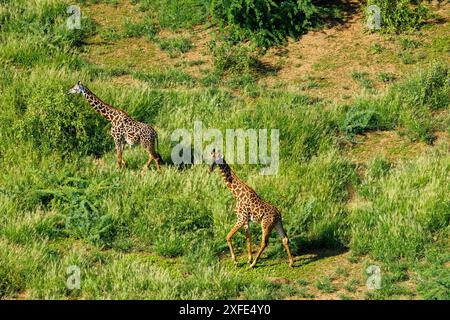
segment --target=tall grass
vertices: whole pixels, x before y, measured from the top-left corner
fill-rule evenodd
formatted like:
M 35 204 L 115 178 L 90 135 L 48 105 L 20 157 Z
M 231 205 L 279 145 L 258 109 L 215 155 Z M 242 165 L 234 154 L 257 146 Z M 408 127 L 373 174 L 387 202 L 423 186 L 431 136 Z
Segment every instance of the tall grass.
M 407 265 L 420 273 L 420 290 L 426 298 L 442 298 L 447 291 L 436 279 L 445 272 L 441 262 L 446 258 L 435 253 L 448 234 L 449 204 L 447 199 L 449 162 L 448 149 L 442 148 L 406 163 L 395 165 L 382 160 L 372 161 L 363 176 L 348 158 L 340 143 L 343 137 L 362 134 L 369 130 L 396 130 L 416 139 L 427 140 L 426 135 L 445 128 L 445 124 L 432 121 L 437 113 L 445 115 L 449 104 L 449 84 L 448 65 L 436 64 L 401 83 L 395 84 L 386 95 L 358 99 L 349 106 L 331 106 L 300 94 L 277 92 L 263 89 L 253 98 L 235 96 L 226 89 L 205 84 L 193 90 L 180 90 L 179 85 L 194 87 L 199 84 L 187 74 L 175 72 L 134 73 L 128 70 L 104 70 L 81 59 L 76 53 L 89 34 L 82 33 L 76 43 L 64 36 L 71 32 L 59 27 L 65 18 L 60 13 L 66 3 L 62 1 L 11 1 L 3 5 L 2 22 L 0 52 L 0 168 L 0 297 L 57 298 L 130 298 L 178 299 L 277 298 L 286 296 L 283 290 L 264 280 L 266 270 L 244 273 L 228 266 L 222 255 L 228 252 L 224 239 L 235 220 L 233 199 L 217 174 L 208 175 L 205 166 L 180 168 L 170 165 L 171 132 L 179 127 L 193 130 L 193 121 L 202 120 L 204 128 L 280 128 L 280 170 L 277 176 L 260 176 L 258 166 L 233 165 L 234 171 L 264 198 L 281 209 L 295 255 L 303 254 L 306 248 L 348 248 L 389 264 L 398 259 L 407 261 Z M 160 135 L 160 152 L 168 164 L 160 171 L 139 172 L 147 156 L 138 148 L 125 150 L 127 170 L 117 171 L 108 123 L 93 111 L 82 97 L 65 95 L 66 90 L 80 79 L 104 100 L 126 111 L 136 119 L 155 125 Z M 81 290 L 67 290 L 65 283 L 69 265 L 77 265 L 82 271 Z M 286 256 L 275 233 L 266 254 L 272 259 Z M 139 81 L 139 86 L 117 86 L 110 80 L 125 72 Z M 235 240 L 236 249 L 244 247 L 245 237 L 237 233 Z M 259 228 L 252 225 L 252 231 L 258 241 Z M 350 205 L 355 198 L 362 199 L 359 206 Z M 59 34 L 51 45 L 45 42 Z M 30 23 L 40 26 L 30 30 Z
M 187 0 L 182 1 L 178 0 L 139 0 L 135 2 L 139 11 L 145 12 L 157 21 L 162 28 L 167 28 L 175 30 L 182 28 L 189 28 L 206 21 L 208 14 L 209 0 Z
M 362 207 L 355 210 L 352 214 L 352 236 L 351 247 L 356 251 L 364 253 L 370 252 L 373 256 L 382 260 L 394 261 L 400 258 L 413 260 L 423 256 L 425 245 L 434 241 L 437 234 L 447 228 L 450 217 L 450 203 L 446 196 L 449 191 L 448 184 L 449 156 L 436 151 L 431 157 L 422 157 L 399 168 L 395 168 L 387 175 L 375 180 L 365 182 L 359 188 L 359 193 L 366 201 Z
M 393 1 L 389 0 L 369 0 L 367 3 L 367 8 L 374 5 L 380 7 L 381 19 L 381 26 L 383 31 L 388 32 L 399 32 L 415 30 L 420 28 L 428 17 L 430 13 L 427 7 L 424 5 L 422 0 L 415 1 L 407 0 L 397 0 Z M 366 13 L 372 15 L 373 13 L 368 12 Z

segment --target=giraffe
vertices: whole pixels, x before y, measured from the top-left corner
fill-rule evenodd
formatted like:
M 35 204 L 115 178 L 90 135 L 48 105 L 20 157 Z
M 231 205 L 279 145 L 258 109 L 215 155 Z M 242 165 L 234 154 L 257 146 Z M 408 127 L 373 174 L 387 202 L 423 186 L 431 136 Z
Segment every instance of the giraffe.
M 231 169 L 224 159 L 222 155 L 214 149 L 211 154 L 212 159 L 212 163 L 209 168 L 210 174 L 218 166 L 222 176 L 226 185 L 233 195 L 236 200 L 236 206 L 235 210 L 237 215 L 237 221 L 227 236 L 226 239 L 231 255 L 232 260 L 236 263 L 236 258 L 233 249 L 231 240 L 234 234 L 242 227 L 245 229 L 247 244 L 249 269 L 256 265 L 257 261 L 267 246 L 269 237 L 271 232 L 274 228 L 281 237 L 283 245 L 287 253 L 289 262 L 289 267 L 293 267 L 293 257 L 289 248 L 289 241 L 286 233 L 283 227 L 281 215 L 278 209 L 274 206 L 265 201 L 250 187 L 239 179 Z M 251 236 L 249 228 L 249 224 L 250 220 L 261 224 L 262 228 L 262 238 L 260 247 L 255 258 L 252 263 L 252 251 Z
M 155 160 L 156 165 L 158 172 L 160 169 L 160 163 L 162 163 L 162 159 L 159 153 L 156 152 L 155 148 L 157 145 L 158 138 L 157 133 L 154 128 L 149 125 L 137 121 L 133 119 L 124 111 L 113 107 L 102 101 L 85 86 L 80 81 L 69 90 L 67 94 L 76 94 L 80 93 L 84 96 L 95 111 L 112 123 L 111 134 L 114 140 L 117 157 L 117 162 L 119 169 L 125 166 L 125 162 L 122 158 L 122 154 L 126 143 L 132 145 L 141 144 L 143 148 L 147 151 L 149 158 L 144 167 L 144 169 L 149 168 L 152 160 Z

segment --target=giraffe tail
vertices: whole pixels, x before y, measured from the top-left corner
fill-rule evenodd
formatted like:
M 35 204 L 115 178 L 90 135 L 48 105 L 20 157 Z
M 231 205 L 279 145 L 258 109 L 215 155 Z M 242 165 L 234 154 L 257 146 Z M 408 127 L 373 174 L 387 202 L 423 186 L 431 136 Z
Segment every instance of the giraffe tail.
M 159 159 L 159 161 L 162 163 L 160 164 L 164 164 L 164 161 L 161 156 L 159 152 L 158 153 L 159 146 L 158 135 L 156 132 L 155 139 L 155 150 L 156 154 Z

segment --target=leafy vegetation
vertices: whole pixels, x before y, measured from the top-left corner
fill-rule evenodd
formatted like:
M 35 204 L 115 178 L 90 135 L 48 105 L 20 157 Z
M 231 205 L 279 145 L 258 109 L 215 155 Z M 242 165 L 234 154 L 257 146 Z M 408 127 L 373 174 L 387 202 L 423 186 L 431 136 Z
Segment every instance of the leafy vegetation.
M 146 13 L 151 17 L 157 21 L 162 28 L 168 28 L 174 30 L 182 28 L 189 28 L 197 24 L 204 22 L 208 16 L 209 0 L 135 0 L 139 10 Z
M 382 157 L 375 152 L 362 165 L 349 159 L 347 142 L 371 131 L 388 130 L 406 136 L 407 140 L 434 143 L 438 134 L 449 133 L 449 65 L 445 62 L 436 62 L 395 82 L 382 93 L 354 97 L 345 104 L 331 103 L 305 93 L 267 87 L 257 81 L 262 69 L 257 46 L 251 43 L 223 41 L 219 38 L 211 45 L 213 66 L 200 76 L 170 66 L 137 70 L 127 65 L 106 66 L 85 58 L 84 51 L 88 39 L 97 33 L 113 42 L 123 37 L 147 37 L 165 50 L 177 52 L 193 50 L 184 36 L 174 43 L 164 43 L 156 32 L 161 27 L 175 30 L 206 22 L 205 5 L 199 1 L 187 1 L 188 10 L 177 16 L 176 1 L 133 1 L 150 25 L 130 20 L 113 28 L 100 30 L 88 16 L 83 17 L 83 30 L 70 30 L 64 27 L 67 1 L 22 1 L 1 2 L 0 57 L 0 140 L 0 274 L 0 298 L 48 298 L 181 299 L 275 299 L 289 297 L 309 298 L 338 292 L 340 288 L 334 277 L 344 278 L 345 300 L 353 297 L 363 284 L 358 267 L 362 260 L 369 259 L 382 266 L 383 289 L 369 294 L 366 298 L 417 297 L 429 299 L 447 299 L 449 294 L 448 257 L 449 206 L 448 195 L 449 152 L 447 143 L 438 144 L 403 162 Z M 293 253 L 304 257 L 296 261 L 298 268 L 288 269 L 282 245 L 274 232 L 259 268 L 247 272 L 240 256 L 237 269 L 229 260 L 225 237 L 234 222 L 233 201 L 219 175 L 208 175 L 203 165 L 181 168 L 171 165 L 172 131 L 181 128 L 191 129 L 195 120 L 201 120 L 204 126 L 224 131 L 228 128 L 280 128 L 280 170 L 277 176 L 259 176 L 260 165 L 234 165 L 235 172 L 282 211 Z M 153 171 L 139 173 L 147 155 L 138 148 L 125 150 L 126 170 L 117 171 L 108 123 L 95 113 L 82 97 L 66 96 L 66 90 L 80 79 L 104 100 L 123 109 L 136 119 L 155 125 L 160 135 L 159 150 L 167 164 L 160 173 Z M 82 289 L 69 291 L 66 286 L 67 266 L 77 265 L 82 271 Z M 250 29 L 264 43 L 281 39 L 282 33 L 273 36 L 252 25 Z M 351 268 L 337 268 L 336 256 L 349 249 L 348 261 L 358 273 L 352 274 Z M 233 240 L 239 255 L 245 244 L 245 236 L 239 232 Z M 275 19 L 275 26 L 287 34 L 290 27 Z M 259 227 L 251 225 L 255 243 L 259 240 Z M 354 73 L 354 80 L 364 82 L 369 75 Z M 379 74 L 383 82 L 392 82 L 392 74 Z M 417 287 L 417 292 L 401 284 L 411 280 Z M 289 279 L 286 283 L 276 283 L 267 276 Z M 412 50 L 416 45 L 406 41 L 402 45 Z M 308 252 L 320 252 L 309 258 Z M 327 269 L 335 270 L 332 278 Z
M 179 54 L 188 52 L 189 50 L 193 48 L 192 42 L 187 38 L 181 36 L 177 37 L 163 38 L 158 40 L 158 46 L 163 50 L 167 51 L 169 54 L 169 56 L 173 57 Z
M 265 0 L 259 1 L 253 0 L 249 1 L 229 0 L 225 1 L 219 0 L 211 0 L 211 12 L 213 16 L 223 27 L 232 40 L 237 41 L 241 41 L 244 39 L 252 39 L 260 46 L 270 47 L 275 44 L 284 42 L 288 36 L 297 37 L 309 27 L 312 25 L 312 18 L 316 11 L 315 7 L 310 0 L 297 0 L 279 1 Z
M 367 0 L 367 8 L 374 5 L 380 7 L 381 23 L 381 28 L 386 32 L 399 32 L 415 30 L 421 27 L 429 16 L 429 9 L 424 5 L 422 0 L 417 1 L 415 0 Z M 374 12 L 366 11 L 366 14 L 372 18 Z

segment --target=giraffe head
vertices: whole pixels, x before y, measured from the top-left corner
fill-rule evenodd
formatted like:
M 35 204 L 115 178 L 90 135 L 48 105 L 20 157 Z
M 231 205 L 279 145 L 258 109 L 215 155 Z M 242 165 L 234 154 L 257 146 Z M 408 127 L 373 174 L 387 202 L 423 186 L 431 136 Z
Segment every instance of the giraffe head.
M 85 87 L 79 80 L 78 83 L 73 86 L 73 87 L 69 89 L 68 94 L 72 94 L 83 93 L 86 88 Z
M 222 155 L 218 150 L 217 153 L 215 149 L 213 149 L 212 153 L 211 151 L 211 156 L 212 162 L 209 168 L 209 172 L 211 173 L 215 168 L 216 166 L 224 163 L 224 160 Z

